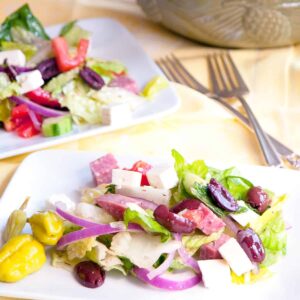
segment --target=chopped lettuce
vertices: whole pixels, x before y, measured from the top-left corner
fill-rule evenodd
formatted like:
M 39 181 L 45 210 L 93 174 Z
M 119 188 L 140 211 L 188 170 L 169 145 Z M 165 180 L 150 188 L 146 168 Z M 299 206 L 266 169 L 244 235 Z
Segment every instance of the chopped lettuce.
M 244 178 L 239 176 L 226 176 L 220 181 L 223 185 L 231 194 L 235 199 L 240 200 L 246 200 L 247 192 L 248 194 L 249 189 L 253 187 L 253 185 L 251 182 Z
M 266 256 L 264 260 L 261 265 L 266 267 L 271 265 L 277 262 L 281 255 L 286 255 L 287 239 L 287 235 L 285 223 L 282 217 L 282 212 L 278 210 L 275 214 L 273 218 L 264 229 L 260 236 L 266 252 Z
M 141 209 L 141 211 L 136 210 L 131 208 L 127 208 L 125 211 L 124 216 L 124 222 L 128 227 L 128 223 L 134 223 L 139 225 L 147 232 L 160 234 L 162 242 L 165 242 L 169 240 L 171 236 L 171 233 L 165 228 L 161 225 L 147 212 Z
M 51 252 L 51 264 L 53 267 L 62 268 L 68 271 L 72 272 L 75 265 L 82 261 L 82 259 L 80 259 L 76 258 L 72 260 L 68 259 L 66 251 L 60 251 L 56 250 L 53 248 Z
M 213 233 L 212 234 L 208 236 L 200 234 L 188 235 L 183 236 L 182 238 L 182 242 L 185 248 L 190 255 L 194 255 L 202 245 L 218 240 L 222 234 L 223 230 L 219 230 L 221 231 Z
M 34 34 L 36 36 L 48 40 L 49 38 L 43 27 L 39 21 L 32 13 L 30 9 L 28 4 L 25 4 L 17 10 L 8 16 L 0 26 L 0 41 L 9 41 L 13 40 L 14 41 L 11 34 L 11 30 L 16 27 L 20 27 Z
M 90 39 L 91 34 L 87 31 L 82 28 L 76 24 L 76 21 L 72 21 L 72 22 L 66 24 L 62 29 L 60 33 L 60 36 L 63 36 L 66 40 L 69 46 L 72 47 L 76 47 L 81 39 Z
M 62 73 L 59 75 L 50 80 L 44 87 L 45 90 L 51 93 L 52 93 L 53 97 L 58 97 L 62 92 L 64 87 L 74 79 L 77 77 L 78 77 L 79 71 L 78 67 L 67 72 Z
M 220 217 L 222 217 L 226 216 L 226 212 L 217 206 L 214 202 L 211 197 L 208 193 L 208 189 L 206 185 L 200 184 L 197 182 L 195 182 L 193 187 L 191 189 L 192 195 L 196 198 L 200 200 L 202 202 L 217 215 Z
M 150 98 L 154 97 L 157 93 L 164 89 L 168 87 L 169 84 L 166 78 L 162 76 L 156 76 L 150 80 L 145 86 L 142 91 L 141 94 L 143 97 Z
M 261 266 L 266 267 L 276 263 L 281 256 L 286 254 L 287 241 L 287 237 L 286 226 L 282 214 L 282 206 L 287 197 L 283 194 L 281 197 L 275 198 L 271 207 L 267 210 L 258 218 L 251 223 L 250 222 L 250 227 L 259 234 L 263 244 L 266 252 L 266 256 L 264 261 L 262 262 Z
M 10 81 L 8 76 L 4 73 L 0 73 L 0 104 L 2 100 L 14 95 L 18 95 L 20 92 L 20 87 L 18 83 L 16 82 L 12 82 Z
M 28 61 L 35 55 L 37 51 L 37 47 L 36 46 L 27 44 L 14 42 L 8 41 L 2 41 L 1 44 L 1 50 L 13 50 L 18 49 L 22 51 L 26 57 L 27 62 Z
M 110 79 L 114 77 L 117 74 L 127 73 L 127 70 L 124 64 L 118 61 L 106 61 L 93 58 L 88 58 L 87 61 L 87 66 L 89 67 L 101 76 L 107 77 Z
M 94 188 L 84 188 L 81 192 L 81 202 L 85 202 L 87 203 L 94 204 L 96 198 L 105 194 L 106 194 L 107 190 L 107 184 L 101 184 Z
M 94 237 L 90 237 L 78 241 L 68 245 L 66 248 L 67 258 L 70 260 L 77 259 L 75 258 L 81 259 L 85 257 L 87 253 L 87 252 L 91 251 L 94 246 L 96 246 L 96 238 Z
M 245 200 L 248 191 L 253 185 L 250 181 L 240 176 L 238 170 L 233 167 L 224 170 L 220 170 L 207 166 L 203 160 L 197 160 L 191 163 L 186 163 L 184 158 L 180 153 L 173 149 L 172 153 L 175 163 L 174 167 L 177 173 L 179 180 L 178 188 L 173 197 L 176 203 L 190 195 L 202 200 L 205 204 L 219 215 L 222 216 L 222 211 L 216 206 L 214 204 L 207 193 L 206 186 L 208 182 L 211 178 L 214 178 L 222 184 L 232 195 L 236 200 Z

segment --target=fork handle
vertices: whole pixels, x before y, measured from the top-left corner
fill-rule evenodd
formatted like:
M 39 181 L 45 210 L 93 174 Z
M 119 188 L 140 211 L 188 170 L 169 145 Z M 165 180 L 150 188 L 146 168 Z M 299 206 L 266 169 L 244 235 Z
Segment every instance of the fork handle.
M 267 135 L 266 135 L 258 121 L 254 115 L 250 107 L 246 101 L 242 96 L 238 96 L 240 97 L 237 97 L 246 111 L 250 124 L 253 129 L 255 133 L 262 150 L 265 159 L 267 164 L 271 166 L 281 167 L 283 165 L 281 160 L 278 154 L 275 150 Z

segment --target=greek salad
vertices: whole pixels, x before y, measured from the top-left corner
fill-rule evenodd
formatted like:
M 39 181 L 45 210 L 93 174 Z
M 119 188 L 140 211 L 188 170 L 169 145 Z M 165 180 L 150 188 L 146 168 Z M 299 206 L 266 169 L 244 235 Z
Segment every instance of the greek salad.
M 107 154 L 90 163 L 91 176 L 95 185 L 84 188 L 79 204 L 63 194 L 54 194 L 49 197 L 45 210 L 37 212 L 30 216 L 26 214 L 27 199 L 20 209 L 14 211 L 9 217 L 3 235 L 4 245 L 0 250 L 0 282 L 16 282 L 39 270 L 46 261 L 45 248 L 51 248 L 51 265 L 72 272 L 80 285 L 90 288 L 96 288 L 105 283 L 106 274 L 114 270 L 126 276 L 133 276 L 145 283 L 159 289 L 178 291 L 201 285 L 207 288 L 228 287 L 233 284 L 249 284 L 272 276 L 272 266 L 286 254 L 287 242 L 287 227 L 283 218 L 283 205 L 286 200 L 286 195 L 276 195 L 272 192 L 254 184 L 239 173 L 235 167 L 222 170 L 208 166 L 203 160 L 197 160 L 189 164 L 180 153 L 173 149 L 174 166 L 166 164 L 152 165 L 144 161 L 138 161 L 131 166 L 120 166 L 113 154 Z M 31 228 L 30 233 L 24 233 L 24 227 L 28 222 Z
M 28 138 L 40 134 L 46 137 L 58 136 L 72 132 L 73 124 L 78 125 L 86 124 L 119 125 L 129 123 L 132 117 L 132 112 L 155 95 L 159 91 L 167 86 L 167 81 L 162 76 L 154 77 L 143 87 L 138 87 L 135 80 L 131 78 L 126 67 L 122 62 L 99 59 L 88 55 L 92 40 L 91 34 L 73 21 L 62 27 L 58 36 L 51 39 L 39 21 L 32 13 L 29 6 L 25 4 L 5 19 L 0 26 L 0 127 L 7 131 L 12 132 L 23 138 Z

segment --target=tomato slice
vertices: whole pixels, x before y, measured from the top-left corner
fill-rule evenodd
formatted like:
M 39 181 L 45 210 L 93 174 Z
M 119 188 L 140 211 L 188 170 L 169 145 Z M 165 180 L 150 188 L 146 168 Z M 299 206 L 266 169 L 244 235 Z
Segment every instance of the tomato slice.
M 152 167 L 151 165 L 141 160 L 139 161 L 135 162 L 131 169 L 128 170 L 142 173 L 142 177 L 141 184 L 143 186 L 147 185 L 148 186 L 150 185 L 148 180 L 146 174 Z
M 29 138 L 39 133 L 39 132 L 33 125 L 31 121 L 32 120 L 29 120 L 24 122 L 16 129 L 17 135 L 23 138 Z
M 26 93 L 26 96 L 32 101 L 41 105 L 53 108 L 60 108 L 61 106 L 57 99 L 53 98 L 52 98 L 51 94 L 47 91 L 42 89 L 43 88 L 39 88 L 37 89 Z
M 26 104 L 23 104 L 16 106 L 12 109 L 11 116 L 12 119 L 21 118 L 28 116 L 28 112 L 29 110 Z
M 84 62 L 88 51 L 89 41 L 90 40 L 85 39 L 81 39 L 78 44 L 77 47 L 77 54 L 73 57 L 70 56 L 67 42 L 66 42 L 65 38 L 61 37 L 57 37 L 52 40 L 52 46 L 56 59 L 57 64 L 60 70 L 60 71 L 65 72 L 70 70 L 78 66 Z

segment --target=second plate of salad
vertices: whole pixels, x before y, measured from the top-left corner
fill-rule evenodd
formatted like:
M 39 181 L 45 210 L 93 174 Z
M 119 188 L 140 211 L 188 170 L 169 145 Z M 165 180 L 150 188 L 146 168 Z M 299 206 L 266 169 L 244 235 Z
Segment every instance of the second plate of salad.
M 28 5 L 24 5 L 5 19 L 1 26 L 0 35 L 0 149 L 0 158 L 6 157 L 77 139 L 139 123 L 162 116 L 179 108 L 179 100 L 160 70 L 144 52 L 130 33 L 120 24 L 110 19 L 87 19 L 50 27 L 45 29 L 31 11 Z

